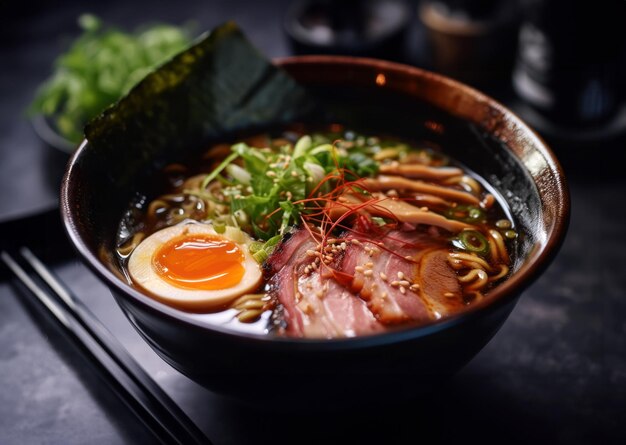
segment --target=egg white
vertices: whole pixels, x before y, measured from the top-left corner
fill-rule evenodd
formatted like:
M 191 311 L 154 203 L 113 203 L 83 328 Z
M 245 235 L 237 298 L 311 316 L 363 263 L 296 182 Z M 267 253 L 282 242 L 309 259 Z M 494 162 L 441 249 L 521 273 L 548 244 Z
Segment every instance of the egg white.
M 250 253 L 248 247 L 252 240 L 247 234 L 239 232 L 236 240 L 226 234 L 218 234 L 210 224 L 187 222 L 159 230 L 145 239 L 135 248 L 128 261 L 128 270 L 133 282 L 159 301 L 184 310 L 195 311 L 208 311 L 222 307 L 240 296 L 255 290 L 260 285 L 262 278 L 262 272 L 260 266 Z M 205 234 L 234 242 L 244 254 L 244 258 L 241 264 L 244 268 L 244 273 L 240 282 L 233 286 L 224 289 L 214 290 L 203 290 L 185 289 L 172 285 L 160 277 L 153 265 L 153 257 L 158 249 L 171 239 L 189 233 L 187 234 Z

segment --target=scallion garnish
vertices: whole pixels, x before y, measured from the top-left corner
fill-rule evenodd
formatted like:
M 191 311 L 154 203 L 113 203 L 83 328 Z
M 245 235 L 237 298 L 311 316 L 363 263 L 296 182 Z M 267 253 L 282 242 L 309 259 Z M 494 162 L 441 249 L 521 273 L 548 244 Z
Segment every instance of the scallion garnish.
M 459 249 L 475 253 L 479 255 L 484 256 L 489 253 L 489 243 L 483 234 L 474 230 L 466 230 L 459 233 L 458 237 L 452 240 L 452 244 Z
M 205 190 L 213 181 L 220 180 L 221 190 L 224 199 L 223 203 L 236 218 L 238 225 L 253 234 L 259 240 L 270 240 L 285 233 L 291 227 L 299 223 L 299 218 L 304 207 L 303 200 L 329 192 L 333 183 L 332 178 L 342 176 L 349 172 L 356 179 L 375 175 L 378 170 L 377 164 L 365 151 L 368 147 L 354 147 L 349 150 L 336 147 L 335 141 L 321 135 L 317 134 L 312 136 L 304 135 L 293 146 L 285 145 L 276 150 L 265 147 L 253 147 L 241 142 L 231 147 L 232 153 L 221 162 L 219 166 L 203 179 L 201 190 Z M 265 255 L 259 252 L 259 257 Z

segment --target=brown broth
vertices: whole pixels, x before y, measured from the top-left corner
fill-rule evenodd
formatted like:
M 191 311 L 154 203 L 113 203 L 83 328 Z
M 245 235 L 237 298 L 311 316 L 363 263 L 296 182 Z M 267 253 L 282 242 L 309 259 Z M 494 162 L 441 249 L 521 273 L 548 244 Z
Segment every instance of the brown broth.
M 132 284 L 127 268 L 127 260 L 130 254 L 124 247 L 129 245 L 137 234 L 148 236 L 158 230 L 181 222 L 187 219 L 202 220 L 209 215 L 206 202 L 194 195 L 185 192 L 204 175 L 214 169 L 230 152 L 230 143 L 212 144 L 207 151 L 194 162 L 169 164 L 161 172 L 156 189 L 149 194 L 141 194 L 130 204 L 120 223 L 117 239 L 117 253 L 120 266 L 128 280 Z M 486 180 L 441 152 L 437 143 L 431 140 L 416 143 L 396 138 L 380 138 L 390 145 L 404 143 L 421 149 L 408 151 L 404 159 L 414 157 L 416 162 L 422 162 L 427 156 L 434 167 L 446 165 L 462 169 L 465 179 L 456 188 L 460 192 L 476 195 L 481 204 L 492 201 L 488 208 L 483 208 L 479 221 L 477 216 L 472 214 L 473 207 L 481 206 L 461 203 L 451 210 L 444 202 L 415 200 L 416 192 L 395 194 L 402 200 L 409 199 L 416 205 L 427 207 L 435 213 L 452 219 L 469 221 L 478 228 L 479 235 L 493 229 L 502 235 L 511 259 L 500 259 L 490 266 L 495 269 L 501 264 L 515 262 L 517 236 L 508 239 L 506 235 L 515 233 L 516 227 L 505 200 Z M 255 321 L 243 323 L 236 318 L 238 310 L 226 307 L 211 313 L 187 313 L 188 317 L 204 321 L 210 325 L 225 325 L 237 331 L 264 334 L 272 332 L 284 334 L 285 330 L 280 317 L 282 305 L 278 299 L 274 297 L 272 309 L 263 312 Z M 269 136 L 265 134 L 244 138 L 251 146 L 269 146 L 276 148 L 287 143 L 295 144 L 297 137 L 312 127 L 297 125 Z M 450 241 L 451 235 L 445 230 L 428 228 L 422 225 L 416 225 L 416 235 L 428 234 L 451 251 L 458 250 L 460 245 L 475 244 L 471 247 L 480 247 L 484 240 L 479 237 L 470 237 L 462 242 L 456 237 L 456 241 Z M 500 279 L 496 280 L 481 289 L 480 298 L 487 298 L 490 289 L 507 277 L 509 268 Z M 469 306 L 480 297 L 470 292 L 463 292 L 463 304 Z M 425 125 L 432 133 L 443 131 L 437 121 L 427 121 Z M 342 126 L 323 127 L 327 131 L 346 134 Z M 259 292 L 266 292 L 272 277 L 267 273 L 265 281 Z M 384 213 L 375 217 L 378 224 L 386 218 Z M 475 191 L 476 186 L 480 188 L 480 192 Z M 391 191 L 384 192 L 390 197 Z M 340 236 L 340 231 L 332 235 Z M 492 241 L 489 249 L 494 249 Z

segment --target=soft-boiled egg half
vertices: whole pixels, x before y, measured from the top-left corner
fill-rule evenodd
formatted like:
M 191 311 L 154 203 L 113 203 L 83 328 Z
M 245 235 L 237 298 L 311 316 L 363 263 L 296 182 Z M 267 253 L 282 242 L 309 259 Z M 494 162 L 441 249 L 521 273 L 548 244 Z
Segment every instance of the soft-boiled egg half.
M 223 234 L 218 234 L 210 224 L 189 222 L 165 228 L 154 233 L 141 242 L 129 257 L 128 270 L 134 283 L 162 302 L 181 309 L 193 311 L 208 311 L 222 308 L 237 297 L 257 289 L 262 281 L 262 272 L 260 266 L 249 252 L 250 237 L 239 229 L 227 227 Z

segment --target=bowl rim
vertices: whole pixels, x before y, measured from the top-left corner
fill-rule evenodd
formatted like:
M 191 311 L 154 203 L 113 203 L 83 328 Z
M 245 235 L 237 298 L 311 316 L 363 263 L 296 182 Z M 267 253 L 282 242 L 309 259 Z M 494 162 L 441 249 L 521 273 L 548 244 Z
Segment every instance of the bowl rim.
M 328 64 L 360 69 L 374 69 L 410 78 L 422 78 L 459 91 L 461 95 L 469 97 L 472 101 L 485 104 L 491 109 L 496 109 L 499 118 L 505 118 L 516 129 L 523 132 L 544 158 L 549 170 L 557 180 L 551 190 L 557 194 L 560 205 L 555 211 L 554 223 L 548 229 L 549 236 L 534 249 L 519 269 L 510 277 L 491 291 L 488 298 L 472 305 L 462 312 L 422 326 L 407 326 L 376 334 L 342 338 L 296 338 L 241 332 L 220 325 L 209 325 L 205 322 L 189 317 L 183 312 L 149 297 L 122 280 L 100 261 L 81 238 L 71 202 L 74 172 L 79 159 L 89 147 L 89 143 L 85 138 L 70 158 L 61 186 L 60 201 L 60 211 L 65 230 L 79 256 L 109 287 L 113 286 L 116 290 L 114 299 L 119 295 L 146 310 L 166 318 L 170 321 L 234 340 L 245 340 L 258 346 L 281 345 L 287 348 L 303 348 L 309 350 L 336 350 L 365 348 L 412 340 L 434 334 L 471 319 L 479 317 L 515 301 L 520 294 L 535 281 L 556 255 L 565 238 L 570 219 L 570 194 L 562 167 L 554 154 L 542 138 L 514 113 L 496 100 L 465 84 L 442 75 L 412 66 L 383 60 L 349 56 L 307 55 L 286 57 L 274 59 L 275 64 L 282 68 L 300 65 Z M 536 177 L 526 169 L 536 184 Z M 540 191 L 541 205 L 546 205 Z M 518 152 L 513 155 L 519 159 Z

